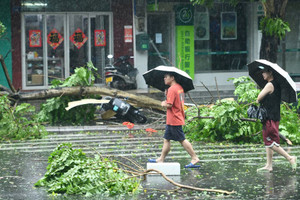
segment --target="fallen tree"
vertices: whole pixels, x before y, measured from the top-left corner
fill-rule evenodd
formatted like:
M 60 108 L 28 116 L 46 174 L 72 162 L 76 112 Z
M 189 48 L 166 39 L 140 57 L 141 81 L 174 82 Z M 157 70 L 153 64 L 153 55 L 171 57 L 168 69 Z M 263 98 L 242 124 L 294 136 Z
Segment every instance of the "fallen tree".
M 74 87 L 63 87 L 57 88 L 38 91 L 22 93 L 15 93 L 5 90 L 10 98 L 16 101 L 18 100 L 23 101 L 43 99 L 47 99 L 55 97 L 68 96 L 82 96 L 82 97 L 90 95 L 113 96 L 111 97 L 127 98 L 128 103 L 135 105 L 138 107 L 148 108 L 163 111 L 165 110 L 161 107 L 161 103 L 160 101 L 144 95 L 137 95 L 132 93 L 119 90 L 105 87 L 89 86 L 90 87 L 76 86 Z M 6 88 L 3 85 L 2 88 Z

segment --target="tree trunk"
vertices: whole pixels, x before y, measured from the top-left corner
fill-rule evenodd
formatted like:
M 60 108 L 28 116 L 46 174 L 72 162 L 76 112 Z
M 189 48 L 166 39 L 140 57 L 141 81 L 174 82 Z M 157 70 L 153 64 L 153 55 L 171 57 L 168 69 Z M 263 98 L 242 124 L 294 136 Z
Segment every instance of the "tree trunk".
M 274 35 L 270 36 L 263 32 L 262 34 L 262 38 L 260 52 L 260 59 L 265 59 L 275 63 L 277 62 L 278 46 L 280 43 L 280 41 L 278 37 Z M 264 8 L 265 16 L 265 17 L 274 18 L 281 18 L 283 21 L 285 17 L 286 7 L 288 0 L 267 0 L 264 2 L 262 2 Z
M 25 101 L 25 100 L 44 99 L 63 96 L 65 95 L 70 96 L 79 96 L 94 95 L 109 96 L 123 98 L 128 98 L 127 102 L 136 105 L 137 107 L 141 107 L 154 109 L 156 110 L 165 111 L 165 109 L 161 107 L 161 101 L 148 97 L 144 95 L 137 95 L 123 91 L 104 87 L 99 87 L 93 86 L 91 87 L 67 87 L 51 89 L 39 91 L 30 92 L 14 94 L 10 95 L 9 96 L 15 99 L 19 99 Z
M 277 61 L 277 56 L 279 41 L 277 37 L 273 36 L 269 36 L 263 33 L 262 36 L 261 44 L 260 55 L 260 59 L 265 59 L 271 62 L 276 63 Z

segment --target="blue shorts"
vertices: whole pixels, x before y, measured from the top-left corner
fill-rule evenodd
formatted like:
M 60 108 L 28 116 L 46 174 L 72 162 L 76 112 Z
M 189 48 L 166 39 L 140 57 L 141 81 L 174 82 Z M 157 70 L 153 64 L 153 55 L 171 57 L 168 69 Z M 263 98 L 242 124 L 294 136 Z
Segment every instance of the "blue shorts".
M 163 138 L 167 140 L 181 141 L 185 140 L 185 135 L 182 129 L 182 126 L 176 126 L 166 125 L 165 133 Z

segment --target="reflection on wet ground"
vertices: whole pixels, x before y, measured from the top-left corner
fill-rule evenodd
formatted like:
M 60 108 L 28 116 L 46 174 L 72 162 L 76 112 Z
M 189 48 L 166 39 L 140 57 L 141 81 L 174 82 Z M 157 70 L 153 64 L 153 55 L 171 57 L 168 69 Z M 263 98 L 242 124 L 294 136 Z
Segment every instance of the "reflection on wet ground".
M 220 152 L 220 146 L 194 144 L 197 153 L 201 158 L 201 169 L 185 169 L 182 167 L 181 176 L 172 176 L 171 179 L 181 184 L 202 188 L 211 188 L 232 191 L 236 192 L 232 195 L 226 196 L 214 193 L 204 192 L 197 192 L 189 190 L 178 190 L 167 192 L 163 190 L 174 190 L 176 187 L 159 176 L 155 175 L 148 176 L 146 180 L 142 182 L 143 189 L 137 197 L 119 197 L 119 199 L 227 199 L 300 199 L 299 184 L 299 167 L 296 172 L 292 172 L 289 163 L 281 157 L 275 155 L 273 165 L 273 173 L 267 173 L 265 172 L 257 173 L 256 169 L 264 166 L 265 162 L 264 148 L 261 146 L 231 146 L 229 145 Z M 39 150 L 31 151 L 28 143 L 22 143 L 8 148 L 8 144 L 0 144 L 0 199 L 98 199 L 102 197 L 66 196 L 52 196 L 47 193 L 44 188 L 34 188 L 34 183 L 42 177 L 46 171 L 47 163 L 47 159 L 51 152 L 50 150 L 43 151 L 43 146 Z M 136 152 L 129 157 L 133 159 L 146 168 L 146 162 L 148 157 L 152 157 L 159 154 L 161 149 L 161 138 L 157 136 L 157 144 L 154 136 L 145 148 L 147 141 L 142 141 L 139 145 L 135 144 L 133 149 L 139 148 L 143 149 L 149 154 Z M 180 147 L 175 142 L 166 162 L 179 162 L 183 166 L 189 162 L 189 158 L 186 152 Z M 110 152 L 119 151 L 127 145 L 136 140 L 127 140 L 123 139 L 124 144 L 118 144 L 118 148 L 110 147 Z M 294 146 L 288 149 L 291 155 L 296 155 L 300 158 L 300 146 Z M 246 149 L 251 150 L 244 154 L 242 152 Z M 34 145 L 35 141 L 29 144 L 33 147 Z M 206 153 L 202 153 L 208 150 L 212 154 Z M 93 136 L 84 136 L 85 139 Z M 73 138 L 73 143 L 77 140 Z

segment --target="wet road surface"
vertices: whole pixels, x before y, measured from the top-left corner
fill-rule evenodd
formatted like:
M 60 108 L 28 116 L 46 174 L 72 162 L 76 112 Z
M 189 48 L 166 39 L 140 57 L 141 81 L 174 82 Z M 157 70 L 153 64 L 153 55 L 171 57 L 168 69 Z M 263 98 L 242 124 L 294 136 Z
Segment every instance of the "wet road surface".
M 299 166 L 296 172 L 292 172 L 290 164 L 282 157 L 274 153 L 273 166 L 273 173 L 257 173 L 256 169 L 265 165 L 265 150 L 262 144 L 258 145 L 211 145 L 200 143 L 193 143 L 193 147 L 201 160 L 201 169 L 185 169 L 182 167 L 190 162 L 189 157 L 179 143 L 172 142 L 171 151 L 168 156 L 166 162 L 179 162 L 181 165 L 181 176 L 176 176 L 170 177 L 176 182 L 186 185 L 203 188 L 211 188 L 232 191 L 236 191 L 231 195 L 222 195 L 214 193 L 204 192 L 198 192 L 187 190 L 180 190 L 176 192 L 163 192 L 152 189 L 169 190 L 177 188 L 159 176 L 148 176 L 147 180 L 142 182 L 144 190 L 136 197 L 128 197 L 128 199 L 136 198 L 137 199 L 300 199 L 299 182 Z M 72 143 L 74 147 L 83 149 L 84 152 L 91 155 L 96 152 L 106 155 L 124 156 L 135 160 L 141 165 L 146 168 L 146 163 L 148 158 L 155 158 L 160 155 L 162 144 L 162 132 L 156 133 L 149 137 L 146 133 L 133 132 L 134 138 L 128 137 L 128 132 L 124 131 L 121 133 L 97 133 L 93 134 L 77 133 L 69 133 L 53 135 L 48 135 L 47 138 L 36 140 L 5 143 L 0 144 L 0 199 L 31 199 L 99 199 L 102 197 L 67 196 L 52 196 L 46 192 L 44 188 L 35 188 L 34 183 L 44 176 L 46 170 L 48 157 L 57 145 L 66 142 Z M 297 155 L 300 160 L 300 146 L 287 147 L 282 145 L 291 155 Z M 119 197 L 119 199 L 126 199 L 126 197 Z

